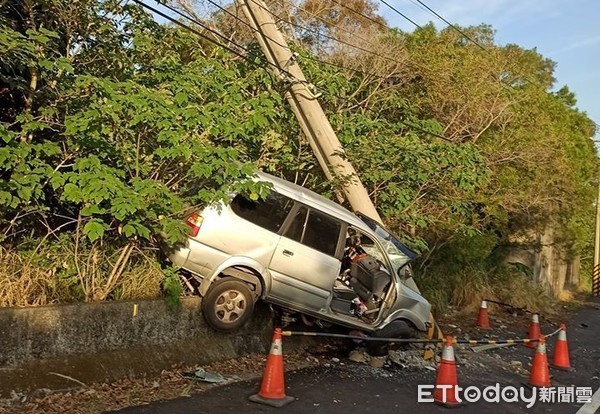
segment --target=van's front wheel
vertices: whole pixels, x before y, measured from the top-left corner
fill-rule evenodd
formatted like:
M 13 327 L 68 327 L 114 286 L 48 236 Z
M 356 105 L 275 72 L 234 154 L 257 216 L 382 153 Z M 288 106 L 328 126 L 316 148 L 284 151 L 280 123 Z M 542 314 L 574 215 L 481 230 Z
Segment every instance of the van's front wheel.
M 249 288 L 244 282 L 230 278 L 226 278 L 214 282 L 203 299 L 202 302 L 202 309 L 205 319 L 210 326 L 217 330 L 226 332 L 236 330 L 246 323 L 250 318 L 254 309 L 254 298 Z
M 380 338 L 397 338 L 406 339 L 411 337 L 412 330 L 408 323 L 402 320 L 394 320 L 380 330 L 373 333 L 371 337 Z M 387 354 L 391 343 L 380 341 L 367 341 L 367 351 L 372 356 L 383 356 Z

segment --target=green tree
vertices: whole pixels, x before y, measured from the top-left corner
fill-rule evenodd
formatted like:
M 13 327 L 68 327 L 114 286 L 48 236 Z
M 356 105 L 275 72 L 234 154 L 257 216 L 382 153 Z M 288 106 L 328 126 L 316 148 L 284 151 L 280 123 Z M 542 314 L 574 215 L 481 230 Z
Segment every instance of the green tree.
M 192 206 L 227 199 L 234 191 L 246 191 L 258 197 L 268 190 L 250 179 L 255 167 L 249 162 L 259 150 L 263 138 L 277 133 L 280 99 L 267 72 L 245 62 L 232 59 L 219 50 L 203 48 L 190 33 L 157 24 L 137 7 L 116 2 L 88 2 L 89 7 L 75 7 L 61 0 L 37 3 L 14 3 L 2 17 L 8 24 L 2 26 L 0 40 L 11 55 L 3 61 L 2 79 L 12 97 L 12 107 L 4 113 L 0 131 L 1 145 L 0 222 L 6 245 L 23 243 L 25 236 L 40 248 L 46 240 L 68 231 L 79 251 L 118 250 L 106 287 L 92 291 L 80 276 L 83 294 L 89 299 L 105 299 L 112 291 L 116 280 L 133 252 L 158 246 L 163 240 L 171 243 L 182 238 L 186 230 L 181 220 L 182 213 Z

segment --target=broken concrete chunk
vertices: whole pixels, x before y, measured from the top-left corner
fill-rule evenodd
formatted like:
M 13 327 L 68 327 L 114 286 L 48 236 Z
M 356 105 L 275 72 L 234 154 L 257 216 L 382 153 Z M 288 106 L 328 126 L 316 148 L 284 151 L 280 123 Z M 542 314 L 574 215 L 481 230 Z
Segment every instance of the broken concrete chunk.
M 380 368 L 384 366 L 385 360 L 386 359 L 377 357 L 372 357 L 369 361 L 369 365 L 374 368 Z
M 510 365 L 515 368 L 522 368 L 522 363 L 521 361 L 517 361 L 515 360 L 510 362 Z
M 360 351 L 354 350 L 355 351 L 351 351 L 349 357 L 350 360 L 355 362 L 362 363 L 366 362 L 366 358 L 365 353 Z

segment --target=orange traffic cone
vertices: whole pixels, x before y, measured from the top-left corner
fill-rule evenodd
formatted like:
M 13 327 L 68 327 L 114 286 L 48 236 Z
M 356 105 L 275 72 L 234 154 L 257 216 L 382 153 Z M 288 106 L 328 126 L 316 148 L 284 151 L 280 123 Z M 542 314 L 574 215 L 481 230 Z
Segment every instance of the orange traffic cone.
M 556 342 L 554 351 L 552 367 L 563 370 L 571 370 L 572 368 L 570 362 L 568 347 L 566 331 L 566 326 L 563 322 L 560 327 L 561 329 L 559 333 L 558 338 Z
M 539 322 L 539 318 L 538 314 L 533 314 L 529 329 L 528 336 L 530 340 L 536 340 L 541 336 L 541 331 Z M 537 341 L 532 341 L 534 342 L 530 342 L 523 344 L 530 348 L 537 348 L 538 344 Z
M 444 345 L 442 353 L 442 357 L 438 371 L 436 382 L 436 387 L 434 393 L 434 401 L 438 404 L 447 407 L 455 407 L 459 405 L 456 394 L 457 380 L 457 374 L 456 363 L 452 344 L 453 342 L 452 337 L 448 336 Z M 439 388 L 439 386 L 451 386 L 447 387 Z
M 547 358 L 545 341 L 545 337 L 541 334 L 533 360 L 533 362 L 529 380 L 529 385 L 537 387 L 550 387 L 550 377 Z
M 250 401 L 264 404 L 275 407 L 281 407 L 295 400 L 294 397 L 285 396 L 284 371 L 284 364 L 282 350 L 282 332 L 280 328 L 275 328 L 269 355 L 268 356 L 260 390 L 258 394 L 253 395 L 249 397 Z
M 477 322 L 476 326 L 483 329 L 490 329 L 488 314 L 487 306 L 487 302 L 484 300 L 482 300 L 478 315 Z

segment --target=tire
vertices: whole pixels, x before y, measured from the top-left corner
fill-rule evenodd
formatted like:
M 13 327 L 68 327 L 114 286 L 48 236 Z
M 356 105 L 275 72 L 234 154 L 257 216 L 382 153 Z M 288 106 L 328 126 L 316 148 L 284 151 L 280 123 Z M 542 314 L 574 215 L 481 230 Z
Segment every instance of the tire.
M 410 338 L 413 332 L 408 323 L 402 320 L 395 320 L 390 323 L 380 330 L 374 332 L 371 336 L 375 338 Z M 367 341 L 367 351 L 372 356 L 383 356 L 387 354 L 391 343 L 376 341 Z
M 202 309 L 205 320 L 211 327 L 218 331 L 227 332 L 235 331 L 242 326 L 249 320 L 253 313 L 255 304 L 253 295 L 248 287 L 244 282 L 230 278 L 226 278 L 217 281 L 211 286 L 202 301 Z

